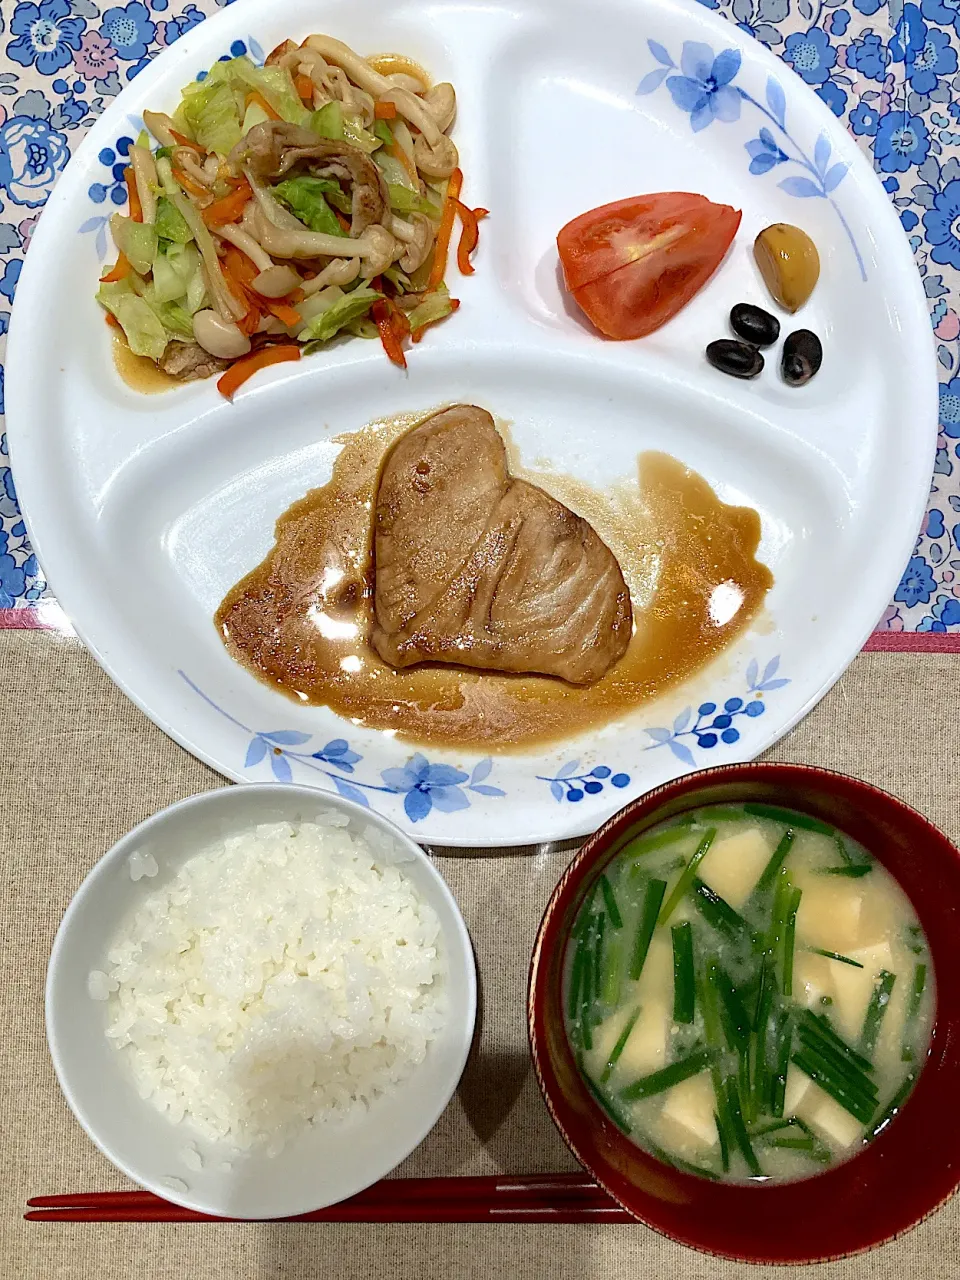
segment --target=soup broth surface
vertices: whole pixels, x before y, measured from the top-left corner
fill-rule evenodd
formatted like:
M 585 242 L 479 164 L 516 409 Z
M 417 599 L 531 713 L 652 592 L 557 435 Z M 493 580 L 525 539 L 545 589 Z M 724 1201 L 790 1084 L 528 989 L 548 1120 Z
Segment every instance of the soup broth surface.
M 894 1119 L 912 1088 L 929 1050 L 934 1004 L 934 980 L 927 944 L 910 902 L 892 876 L 862 847 L 825 823 L 798 813 L 761 804 L 705 808 L 660 825 L 627 841 L 578 912 L 565 958 L 564 1004 L 568 1036 L 587 1085 L 602 1108 L 636 1143 L 667 1162 L 714 1179 L 766 1181 L 806 1178 L 852 1157 Z

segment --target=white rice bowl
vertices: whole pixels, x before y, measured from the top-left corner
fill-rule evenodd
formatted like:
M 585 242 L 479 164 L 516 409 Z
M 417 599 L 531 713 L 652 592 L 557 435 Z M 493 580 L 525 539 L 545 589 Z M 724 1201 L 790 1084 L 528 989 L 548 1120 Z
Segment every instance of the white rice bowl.
M 186 1119 L 199 1135 L 244 1149 L 263 1143 L 273 1155 L 306 1124 L 349 1120 L 415 1070 L 444 1024 L 446 1011 L 438 918 L 397 864 L 375 828 L 352 835 L 346 816 L 330 809 L 308 824 L 274 823 L 230 837 L 191 857 L 171 882 L 149 894 L 109 948 L 105 970 L 110 991 L 107 1034 L 134 1073 L 138 1091 L 178 1123 Z

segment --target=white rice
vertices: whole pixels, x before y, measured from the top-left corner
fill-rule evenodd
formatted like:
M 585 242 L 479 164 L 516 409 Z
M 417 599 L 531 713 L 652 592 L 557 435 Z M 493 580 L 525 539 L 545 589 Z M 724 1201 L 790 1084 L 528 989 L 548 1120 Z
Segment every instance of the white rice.
M 446 1014 L 439 920 L 398 864 L 393 843 L 372 826 L 359 837 L 345 829 L 346 818 L 333 810 L 314 823 L 262 825 L 189 858 L 173 881 L 148 895 L 108 951 L 106 970 L 90 976 L 91 997 L 109 1000 L 106 1034 L 126 1058 L 140 1093 L 176 1122 L 187 1121 L 199 1135 L 244 1149 L 264 1144 L 273 1154 L 307 1125 L 362 1114 L 374 1099 L 411 1074 L 444 1024 Z

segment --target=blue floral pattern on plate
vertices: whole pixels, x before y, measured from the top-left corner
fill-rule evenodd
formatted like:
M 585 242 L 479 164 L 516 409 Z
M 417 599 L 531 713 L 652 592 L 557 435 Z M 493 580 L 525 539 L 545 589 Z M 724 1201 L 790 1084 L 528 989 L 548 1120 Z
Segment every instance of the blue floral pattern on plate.
M 471 802 L 469 793 L 487 798 L 501 798 L 506 794 L 502 789 L 487 782 L 495 763 L 488 757 L 477 762 L 469 773 L 448 763 L 432 763 L 421 753 L 413 754 L 404 765 L 380 770 L 381 783 L 361 780 L 356 774 L 356 766 L 364 760 L 361 754 L 351 750 L 346 739 L 336 737 L 313 751 L 310 746 L 315 735 L 297 730 L 254 731 L 235 718 L 195 684 L 185 672 L 179 671 L 182 680 L 215 711 L 249 737 L 243 764 L 245 770 L 253 769 L 268 761 L 274 779 L 280 782 L 294 782 L 294 765 L 323 775 L 341 796 L 369 808 L 372 792 L 403 798 L 403 810 L 411 823 L 421 822 L 435 810 L 439 814 L 449 814 L 468 808 Z
M 707 6 L 774 51 L 810 85 L 874 161 L 908 235 L 929 304 L 941 378 L 941 432 L 927 518 L 900 586 L 879 624 L 888 631 L 940 631 L 960 628 L 960 73 L 960 3 L 956 0 L 923 0 L 920 5 L 899 0 L 701 0 Z M 77 142 L 122 88 L 156 55 L 225 4 L 227 0 L 137 0 L 116 6 L 100 0 L 19 0 L 0 9 L 0 406 L 3 345 L 19 271 L 38 214 Z M 748 103 L 733 94 L 739 69 L 718 53 L 707 68 L 698 62 L 677 66 L 661 44 L 654 58 L 652 93 L 671 75 L 696 82 L 678 89 L 693 121 L 719 125 Z M 31 605 L 45 589 L 18 513 L 8 468 L 0 457 L 0 525 L 17 572 L 6 573 L 0 607 Z M 756 176 L 786 174 L 797 165 L 777 120 L 765 119 L 745 142 L 748 166 Z M 106 216 L 113 205 L 117 158 L 95 180 L 105 189 L 99 208 L 92 208 L 85 228 L 106 253 Z M 790 175 L 826 185 L 829 168 L 812 173 L 801 167 Z M 263 50 L 248 36 L 246 52 L 259 61 Z M 637 76 L 641 76 L 648 50 L 638 50 Z

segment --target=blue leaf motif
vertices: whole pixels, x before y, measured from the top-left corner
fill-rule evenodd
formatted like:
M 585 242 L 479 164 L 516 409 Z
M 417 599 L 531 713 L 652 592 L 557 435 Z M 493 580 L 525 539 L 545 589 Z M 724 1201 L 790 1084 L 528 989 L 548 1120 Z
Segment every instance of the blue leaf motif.
M 809 179 L 802 177 L 790 177 L 782 181 L 777 185 L 789 195 L 802 198 L 823 197 L 825 192 Z
M 646 74 L 639 84 L 636 90 L 636 95 L 641 96 L 649 95 L 658 89 L 669 72 L 669 68 L 658 68 Z
M 782 87 L 775 77 L 768 77 L 766 88 L 766 96 L 767 104 L 775 118 L 782 127 L 785 121 L 785 95 Z
M 645 731 L 654 742 L 659 745 L 670 741 L 673 735 L 671 730 L 663 728 L 647 728 Z
M 762 127 L 759 130 L 759 140 L 767 150 L 774 153 L 779 150 L 775 140 L 769 129 Z
M 262 64 L 264 60 L 264 52 L 261 46 L 252 36 L 248 36 L 247 41 L 248 49 L 251 55 L 257 62 Z
M 327 743 L 322 749 L 322 754 L 327 757 L 341 756 L 348 752 L 348 742 L 344 739 L 334 739 Z
M 296 745 L 301 745 L 309 741 L 312 735 L 296 731 L 276 731 L 272 732 L 265 732 L 261 736 L 269 741 L 281 746 Z
M 551 793 L 553 797 L 558 803 L 562 802 L 564 793 L 563 789 L 559 782 L 555 781 L 551 781 L 550 786 Z
M 102 217 L 92 217 L 84 222 L 79 228 L 79 233 L 86 233 L 101 227 L 106 222 L 106 218 Z
M 284 783 L 288 783 L 292 781 L 292 770 L 288 760 L 285 756 L 271 753 L 270 758 L 271 765 L 274 776 L 277 780 Z
M 651 39 L 647 39 L 648 47 L 654 58 L 664 66 L 668 68 L 673 68 L 675 64 L 664 46 Z
M 674 739 L 668 743 L 671 752 L 682 762 L 692 767 L 695 762 L 691 751 L 686 745 Z
M 790 683 L 789 679 L 780 678 L 775 680 L 766 681 L 759 685 L 757 691 L 772 691 L 781 688 Z
M 746 676 L 748 687 L 752 692 L 755 689 L 759 671 L 758 662 L 754 657 L 747 666 Z
M 496 797 L 503 797 L 506 793 L 502 790 L 494 786 L 483 784 L 470 785 L 470 790 L 485 796 Z M 554 783 L 553 785 L 559 788 L 559 784 Z
M 562 766 L 558 771 L 556 777 L 559 779 L 564 779 L 574 774 L 579 766 L 579 759 L 575 759 Z
M 775 655 L 767 664 L 764 669 L 762 680 L 766 681 L 776 674 L 780 664 L 780 655 Z M 752 664 L 754 671 L 754 679 L 756 674 L 756 662 Z
M 469 798 L 456 786 L 431 787 L 430 796 L 433 806 L 440 812 L 446 813 L 458 811 L 469 807 L 470 803 Z
M 440 788 L 456 786 L 469 780 L 467 774 L 453 766 L 445 764 L 434 764 L 428 766 L 423 777 L 424 784 L 429 788 Z
M 338 793 L 345 798 L 361 805 L 366 808 L 370 807 L 369 802 L 365 794 L 358 788 L 338 776 L 334 776 L 333 781 Z
M 752 175 L 759 176 L 768 172 L 780 162 L 779 157 L 768 152 L 764 153 L 752 159 L 748 168 L 748 172 Z
M 949 370 L 952 366 L 952 355 L 948 347 L 942 344 L 937 347 L 938 359 L 941 365 Z
M 253 738 L 249 744 L 244 763 L 244 768 L 250 768 L 261 762 L 267 753 L 268 748 L 266 742 L 259 736 Z
M 690 720 L 692 713 L 691 707 L 687 707 L 685 710 L 678 714 L 673 723 L 673 730 L 675 734 L 680 734 L 685 730 Z
M 478 762 L 472 772 L 470 781 L 472 786 L 488 777 L 492 769 L 492 759 L 488 757 Z
M 823 176 L 830 158 L 832 149 L 829 140 L 825 134 L 821 134 L 816 142 L 814 154 L 814 163 L 818 172 Z
M 98 258 L 102 260 L 106 253 L 107 244 L 106 235 L 106 221 L 105 219 L 97 232 L 95 243 Z
M 828 170 L 824 178 L 824 185 L 827 192 L 832 192 L 840 183 L 844 177 L 849 167 L 848 162 L 842 162 L 834 165 Z
M 417 822 L 428 816 L 432 808 L 432 801 L 428 793 L 416 789 L 412 789 L 406 793 L 404 800 L 404 810 L 411 822 Z

